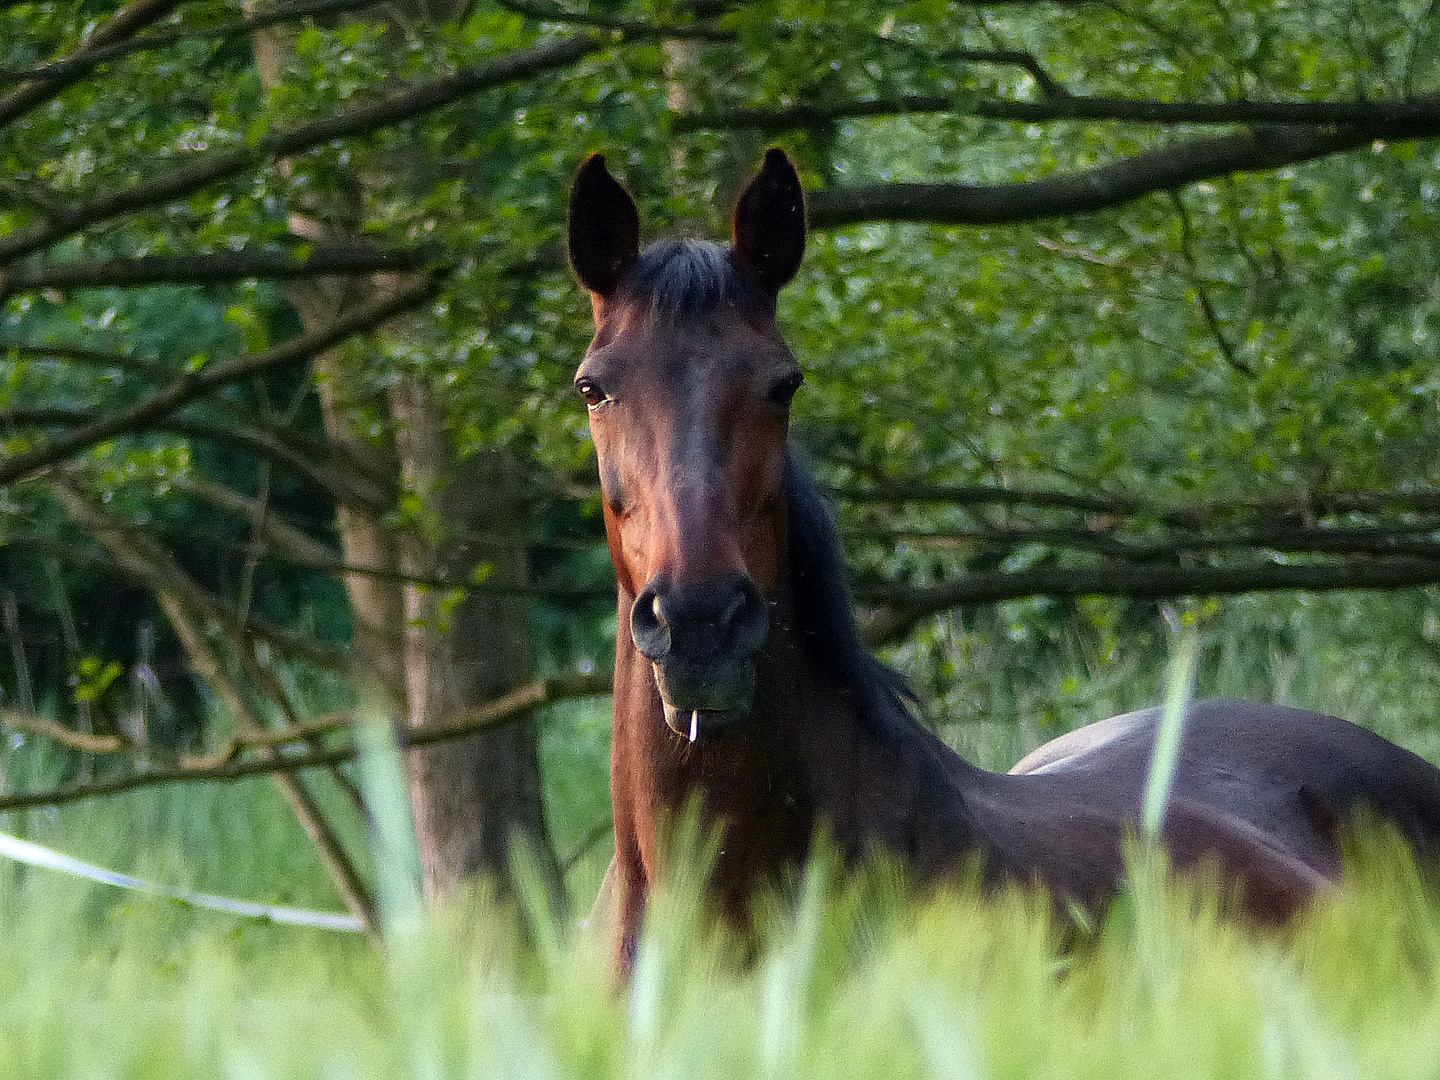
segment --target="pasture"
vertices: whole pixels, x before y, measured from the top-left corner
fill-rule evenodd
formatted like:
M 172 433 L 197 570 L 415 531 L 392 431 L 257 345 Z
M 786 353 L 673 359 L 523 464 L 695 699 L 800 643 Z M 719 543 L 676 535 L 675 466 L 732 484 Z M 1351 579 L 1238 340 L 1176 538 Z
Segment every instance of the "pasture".
M 495 905 L 480 888 L 419 919 L 406 905 L 404 883 L 387 891 L 387 943 L 379 948 L 360 935 L 280 927 L 202 911 L 32 868 L 0 869 L 0 1075 L 22 1077 L 873 1077 L 1416 1077 L 1440 1070 L 1440 899 L 1383 839 L 1369 839 L 1354 856 L 1347 882 L 1286 931 L 1259 933 L 1220 919 L 1204 886 L 1176 886 L 1142 858 L 1120 902 L 1091 934 L 1059 929 L 1042 903 L 1014 894 L 984 899 L 962 882 L 940 894 L 915 898 L 884 868 L 846 879 L 822 860 L 785 902 L 765 905 L 760 943 L 749 961 L 698 912 L 694 877 L 676 880 L 655 899 L 630 986 L 616 990 L 605 943 L 550 923 L 541 904 Z M 157 788 L 6 821 L 41 844 L 149 879 L 233 896 L 333 910 L 339 906 L 304 837 L 264 779 L 220 785 Z M 1253 644 L 1271 601 L 1234 605 L 1211 623 L 1197 676 L 1199 691 L 1349 698 L 1341 704 L 1385 719 L 1386 732 L 1427 750 L 1429 691 L 1407 688 L 1406 653 L 1368 656 L 1346 640 L 1340 605 L 1301 605 L 1291 623 L 1298 654 L 1259 659 Z M 1077 710 L 1088 697 L 1124 705 L 1156 672 L 1131 672 L 1124 688 L 1059 667 L 1034 676 Z M 597 723 L 572 705 L 546 723 L 548 760 L 598 758 Z M 550 792 L 561 832 L 578 829 L 587 795 L 569 786 Z M 578 903 L 609 850 L 571 872 Z M 978 664 L 956 690 L 981 693 L 990 675 Z M 24 748 L 8 751 L 11 769 L 24 765 Z

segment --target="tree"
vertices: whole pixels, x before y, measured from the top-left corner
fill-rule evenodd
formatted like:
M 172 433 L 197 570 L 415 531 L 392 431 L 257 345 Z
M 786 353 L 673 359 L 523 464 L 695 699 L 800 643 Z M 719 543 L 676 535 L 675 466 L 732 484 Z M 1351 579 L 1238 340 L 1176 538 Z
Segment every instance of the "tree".
M 875 640 L 925 642 L 943 613 L 1017 598 L 1164 597 L 1274 589 L 1396 589 L 1440 582 L 1440 490 L 1432 352 L 1440 316 L 1434 244 L 1440 57 L 1428 4 L 1293 4 L 968 2 L 551 6 L 516 0 L 452 10 L 299 0 L 243 8 L 218 0 L 8 6 L 0 55 L 0 297 L 5 298 L 5 575 L 16 722 L 97 750 L 233 745 L 200 729 L 201 703 L 184 698 L 192 671 L 236 720 L 235 753 L 276 756 L 272 724 L 298 730 L 328 766 L 338 752 L 307 726 L 292 665 L 373 681 L 420 740 L 486 720 L 593 681 L 527 682 L 593 663 L 607 588 L 579 410 L 566 392 L 587 320 L 559 257 L 565 190 L 585 151 L 606 150 L 653 220 L 720 228 L 737 132 L 782 142 L 801 162 L 810 191 L 811 253 L 782 315 L 813 386 L 798 402 L 796 433 L 835 492 Z M 521 720 L 415 761 L 412 776 L 435 891 L 476 869 L 507 875 L 503 847 L 515 828 L 553 865 L 539 801 L 533 723 Z M 367 910 L 366 886 L 302 778 L 282 781 L 355 909 Z M 187 661 L 153 680 L 168 696 L 142 695 L 158 655 Z M 594 627 L 585 643 L 537 628 L 579 621 Z M 148 624 L 157 644 L 143 657 L 122 643 Z M 34 715 L 47 693 L 57 701 L 50 730 Z

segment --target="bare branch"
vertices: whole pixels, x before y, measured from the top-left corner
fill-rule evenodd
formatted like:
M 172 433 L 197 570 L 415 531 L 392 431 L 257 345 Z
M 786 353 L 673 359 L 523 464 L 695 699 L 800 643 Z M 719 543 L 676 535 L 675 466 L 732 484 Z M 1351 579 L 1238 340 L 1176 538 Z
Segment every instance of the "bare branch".
M 834 490 L 835 497 L 854 503 L 899 503 L 1008 506 L 1014 508 L 1056 509 L 1103 515 L 1137 515 L 1177 527 L 1202 528 L 1219 521 L 1249 518 L 1264 522 L 1291 519 L 1310 521 L 1333 515 L 1388 512 L 1440 514 L 1440 491 L 1426 489 L 1381 491 L 1300 492 L 1254 498 L 1203 502 L 1186 505 L 1147 505 L 1136 500 L 1108 494 L 1088 494 L 1032 489 L 1014 489 L 980 485 L 935 485 L 919 483 L 888 483 L 871 487 L 842 487 Z
M 954 48 L 941 51 L 936 58 L 941 61 L 958 61 L 970 63 L 992 64 L 1017 66 L 1029 73 L 1043 94 L 1049 97 L 1070 97 L 1069 92 L 1049 74 L 1033 53 L 1017 49 L 982 49 Z
M 859 599 L 880 609 L 865 627 L 866 637 L 873 645 L 902 639 L 922 618 L 953 608 L 1038 596 L 1073 598 L 1096 596 L 1160 599 L 1191 595 L 1230 595 L 1266 591 L 1316 591 L 1402 589 L 1440 584 L 1440 559 L 1380 558 L 1371 560 L 1298 564 L 1271 562 L 1229 567 L 1164 567 L 1114 565 L 1085 568 L 1072 567 L 974 573 L 933 587 L 870 586 L 855 590 Z
M 975 505 L 992 505 L 1057 509 L 1100 514 L 1130 514 L 1139 510 L 1139 504 L 1130 499 L 1108 495 L 1095 495 L 1045 490 L 1004 488 L 982 485 L 940 485 L 909 482 L 894 482 L 865 488 L 849 486 L 836 488 L 830 493 L 836 498 L 850 503 L 897 503 Z
M 1388 136 L 1374 130 L 1333 132 L 1303 129 L 1265 128 L 1237 135 L 1193 140 L 1140 154 L 1085 171 L 1061 174 L 1041 180 L 988 185 L 945 183 L 905 183 L 854 185 L 816 191 L 808 196 L 811 227 L 826 230 L 871 221 L 898 221 L 950 225 L 1002 224 L 1094 212 L 1123 204 L 1150 193 L 1173 190 L 1197 181 L 1216 179 L 1238 172 L 1264 171 L 1304 162 L 1355 148 Z M 1429 134 L 1440 134 L 1439 113 Z
M 607 814 L 604 818 L 592 825 L 576 843 L 572 850 L 560 860 L 561 873 L 567 874 L 600 842 L 612 834 L 614 827 L 613 815 Z
M 217 606 L 207 592 L 190 579 L 180 566 L 150 539 L 124 530 L 108 511 L 83 496 L 64 479 L 53 484 L 54 494 L 71 518 L 97 536 L 118 563 L 152 579 L 154 595 L 186 651 L 193 668 L 225 702 L 243 736 L 264 733 L 265 726 L 223 664 L 220 653 L 207 636 L 202 623 L 213 617 Z M 301 778 L 288 771 L 276 774 L 277 785 L 316 848 L 342 899 L 370 934 L 377 930 L 374 900 L 339 837 Z M 281 761 L 280 750 L 264 745 L 260 756 L 272 764 Z
M 18 607 L 13 590 L 6 589 L 0 601 L 0 608 L 7 638 L 11 651 L 11 658 L 16 681 L 16 697 L 23 711 L 34 712 L 33 689 L 30 678 L 30 668 L 25 649 L 19 621 Z
M 1228 366 L 1237 373 L 1252 379 L 1257 375 L 1253 366 L 1240 359 L 1225 332 L 1218 313 L 1211 299 L 1209 290 L 1199 268 L 1194 249 L 1192 223 L 1182 196 L 1178 191 L 1172 191 L 1169 196 L 1176 209 L 1181 226 L 1180 251 L 1186 270 L 1186 275 L 1195 294 L 1207 327 Z
M 237 421 L 231 425 L 172 415 L 160 417 L 146 425 L 143 431 L 164 432 L 194 440 L 203 440 L 240 449 L 262 461 L 277 465 L 321 492 L 335 503 L 382 514 L 393 505 L 389 490 L 368 482 L 366 476 L 335 460 L 329 446 L 302 437 L 279 426 L 268 426 L 238 408 L 221 410 Z M 38 427 L 58 427 L 77 428 L 101 422 L 113 413 L 108 409 L 84 410 L 52 407 L 0 409 L 0 420 L 13 428 Z M 211 404 L 221 400 L 211 397 Z
M 135 752 L 140 749 L 127 740 L 117 736 L 98 736 L 71 729 L 53 720 L 34 715 L 24 710 L 0 710 L 0 727 L 29 735 L 38 735 L 70 748 L 93 754 L 109 754 L 125 752 Z
M 772 134 L 820 126 L 840 120 L 916 114 L 946 113 L 1027 124 L 1077 120 L 1173 125 L 1221 125 L 1385 129 L 1396 139 L 1430 137 L 1440 126 L 1440 94 L 1404 100 L 1304 102 L 1296 101 L 1167 102 L 1098 96 L 1073 96 L 1058 88 L 1054 96 L 1038 101 L 934 95 L 913 95 L 800 105 L 782 109 L 737 109 L 705 114 L 677 114 L 672 125 L 678 133 L 706 129 L 754 129 Z
M 146 256 L 129 259 L 33 263 L 13 268 L 0 279 L 8 294 L 43 288 L 126 288 L 166 284 L 214 284 L 255 278 L 272 279 L 306 278 L 327 275 L 355 275 L 408 272 L 426 268 L 433 260 L 424 252 L 415 250 L 384 250 L 365 245 L 326 244 L 273 250 L 212 252 L 189 255 Z
M 176 489 L 221 511 L 249 522 L 258 535 L 293 559 L 306 565 L 338 568 L 342 562 L 331 548 L 285 521 L 264 503 L 217 482 L 199 476 L 182 474 L 171 481 Z
M 139 430 L 182 407 L 226 385 L 247 379 L 272 369 L 307 359 L 358 333 L 366 331 L 418 305 L 434 295 L 438 282 L 428 276 L 397 288 L 392 294 L 347 313 L 323 330 L 301 336 L 266 352 L 213 363 L 130 405 L 58 437 L 41 446 L 0 461 L 0 485 L 12 483 L 121 433 Z
M 68 566 L 92 574 L 121 579 L 136 587 L 156 591 L 168 587 L 168 580 L 155 564 L 108 559 L 78 545 L 43 537 L 0 533 L 3 549 L 24 549 L 48 556 Z M 349 654 L 304 635 L 254 619 L 242 627 L 233 613 L 213 596 L 207 600 L 206 616 L 233 634 L 248 634 L 251 639 L 264 643 L 281 655 L 301 658 L 323 669 L 344 674 L 354 673 Z M 149 542 L 144 530 L 116 522 L 113 527 L 116 531 L 129 534 L 139 545 Z
M 613 589 L 570 587 L 548 587 L 544 585 L 497 586 L 489 582 L 479 584 L 434 577 L 417 577 L 394 570 L 345 563 L 332 555 L 313 559 L 285 549 L 278 542 L 270 558 L 301 568 L 342 575 L 354 574 L 392 582 L 445 590 L 463 588 L 481 592 L 535 596 L 562 602 L 589 602 L 613 597 Z M 53 558 L 67 566 L 95 575 L 121 579 L 139 588 L 151 588 L 154 579 L 133 573 L 130 569 L 82 547 L 42 537 L 4 533 L 1 548 L 12 551 L 22 550 Z M 347 654 L 252 618 L 245 629 L 254 640 L 266 643 L 281 655 L 300 657 L 325 669 L 350 674 L 353 667 Z M 234 551 L 236 542 L 191 532 L 179 535 L 197 543 L 205 541 Z M 234 613 L 222 610 L 224 626 L 238 628 L 239 622 Z M 140 533 L 146 531 L 140 526 L 116 526 Z
M 58 344 L 36 344 L 9 342 L 0 342 L 0 353 L 10 354 L 17 358 L 31 360 L 66 360 L 104 368 L 113 368 L 128 372 L 134 372 L 159 381 L 169 381 L 178 374 L 173 368 L 130 354 Z
M 326 493 L 334 502 L 381 513 L 394 503 L 387 476 L 362 457 L 349 452 L 345 444 L 312 438 L 297 429 L 265 422 L 243 406 L 224 396 L 212 395 L 206 406 L 237 421 L 223 427 L 171 416 L 156 427 L 190 437 L 237 443 L 261 458 L 279 464 Z M 174 366 L 134 355 L 59 345 L 32 345 L 0 342 L 0 353 L 33 360 L 58 359 L 138 375 L 153 382 L 171 383 L 181 374 Z M 95 414 L 76 412 L 66 418 L 64 412 L 52 410 L 57 424 L 89 423 Z M 17 410 L 0 416 L 16 416 Z
M 1100 553 L 1130 565 L 1174 561 L 1182 556 L 1227 551 L 1355 556 L 1403 555 L 1440 561 L 1440 520 L 1429 519 L 1422 522 L 1353 527 L 1327 525 L 1259 528 L 1209 534 L 1183 532 L 1150 541 L 1109 529 L 1027 527 L 971 530 L 853 530 L 849 535 L 888 542 L 974 549 L 982 547 L 996 553 L 1037 546 Z
M 171 769 L 157 769 L 44 792 L 0 795 L 0 813 L 26 808 L 60 805 L 163 783 L 236 780 L 257 775 L 333 767 L 356 757 L 354 746 L 303 753 L 284 754 L 273 760 L 229 757 L 220 761 L 212 760 L 222 752 L 230 754 L 229 745 L 214 754 Z M 464 737 L 479 729 L 520 719 L 537 706 L 576 698 L 606 695 L 610 690 L 608 680 L 599 677 L 587 679 L 560 679 L 530 684 L 490 703 L 473 707 L 444 723 L 412 728 L 397 724 L 394 734 L 402 747 L 409 748 Z M 352 717 L 331 719 L 289 731 L 263 733 L 274 741 L 252 743 L 276 750 L 291 742 L 305 740 L 353 724 Z

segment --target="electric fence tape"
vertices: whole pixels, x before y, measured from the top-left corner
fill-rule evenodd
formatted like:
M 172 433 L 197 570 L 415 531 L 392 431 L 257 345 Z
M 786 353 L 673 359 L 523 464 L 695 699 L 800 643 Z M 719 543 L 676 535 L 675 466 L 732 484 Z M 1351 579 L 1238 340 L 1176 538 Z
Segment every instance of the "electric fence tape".
M 28 865 L 51 869 L 121 888 L 137 891 L 195 907 L 216 910 L 243 917 L 270 921 L 274 923 L 342 931 L 359 931 L 363 929 L 359 919 L 349 914 L 314 911 L 278 905 L 267 905 L 162 886 L 104 869 L 0 832 L 0 855 Z

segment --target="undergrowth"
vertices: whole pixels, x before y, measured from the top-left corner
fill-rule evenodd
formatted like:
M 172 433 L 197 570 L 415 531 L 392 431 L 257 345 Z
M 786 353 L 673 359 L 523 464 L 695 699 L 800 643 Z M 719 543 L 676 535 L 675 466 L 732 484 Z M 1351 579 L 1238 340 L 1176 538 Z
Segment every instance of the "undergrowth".
M 522 933 L 517 916 L 478 890 L 376 948 L 362 938 L 244 924 L 142 898 L 99 897 L 93 885 L 38 875 L 0 878 L 0 1075 L 21 1077 L 611 1077 L 1147 1077 L 1417 1077 L 1440 1073 L 1440 901 L 1392 846 L 1375 842 L 1354 859 L 1348 881 L 1287 931 L 1262 933 L 1220 916 L 1214 890 L 1168 881 L 1142 858 L 1131 889 L 1088 936 L 1058 925 L 1041 899 L 1016 893 L 984 898 L 967 887 L 915 899 L 885 871 L 842 877 L 822 862 L 812 866 L 790 902 L 770 906 L 758 944 L 739 944 L 702 915 L 684 874 L 656 900 L 630 984 L 615 985 L 605 944 L 582 933 Z

